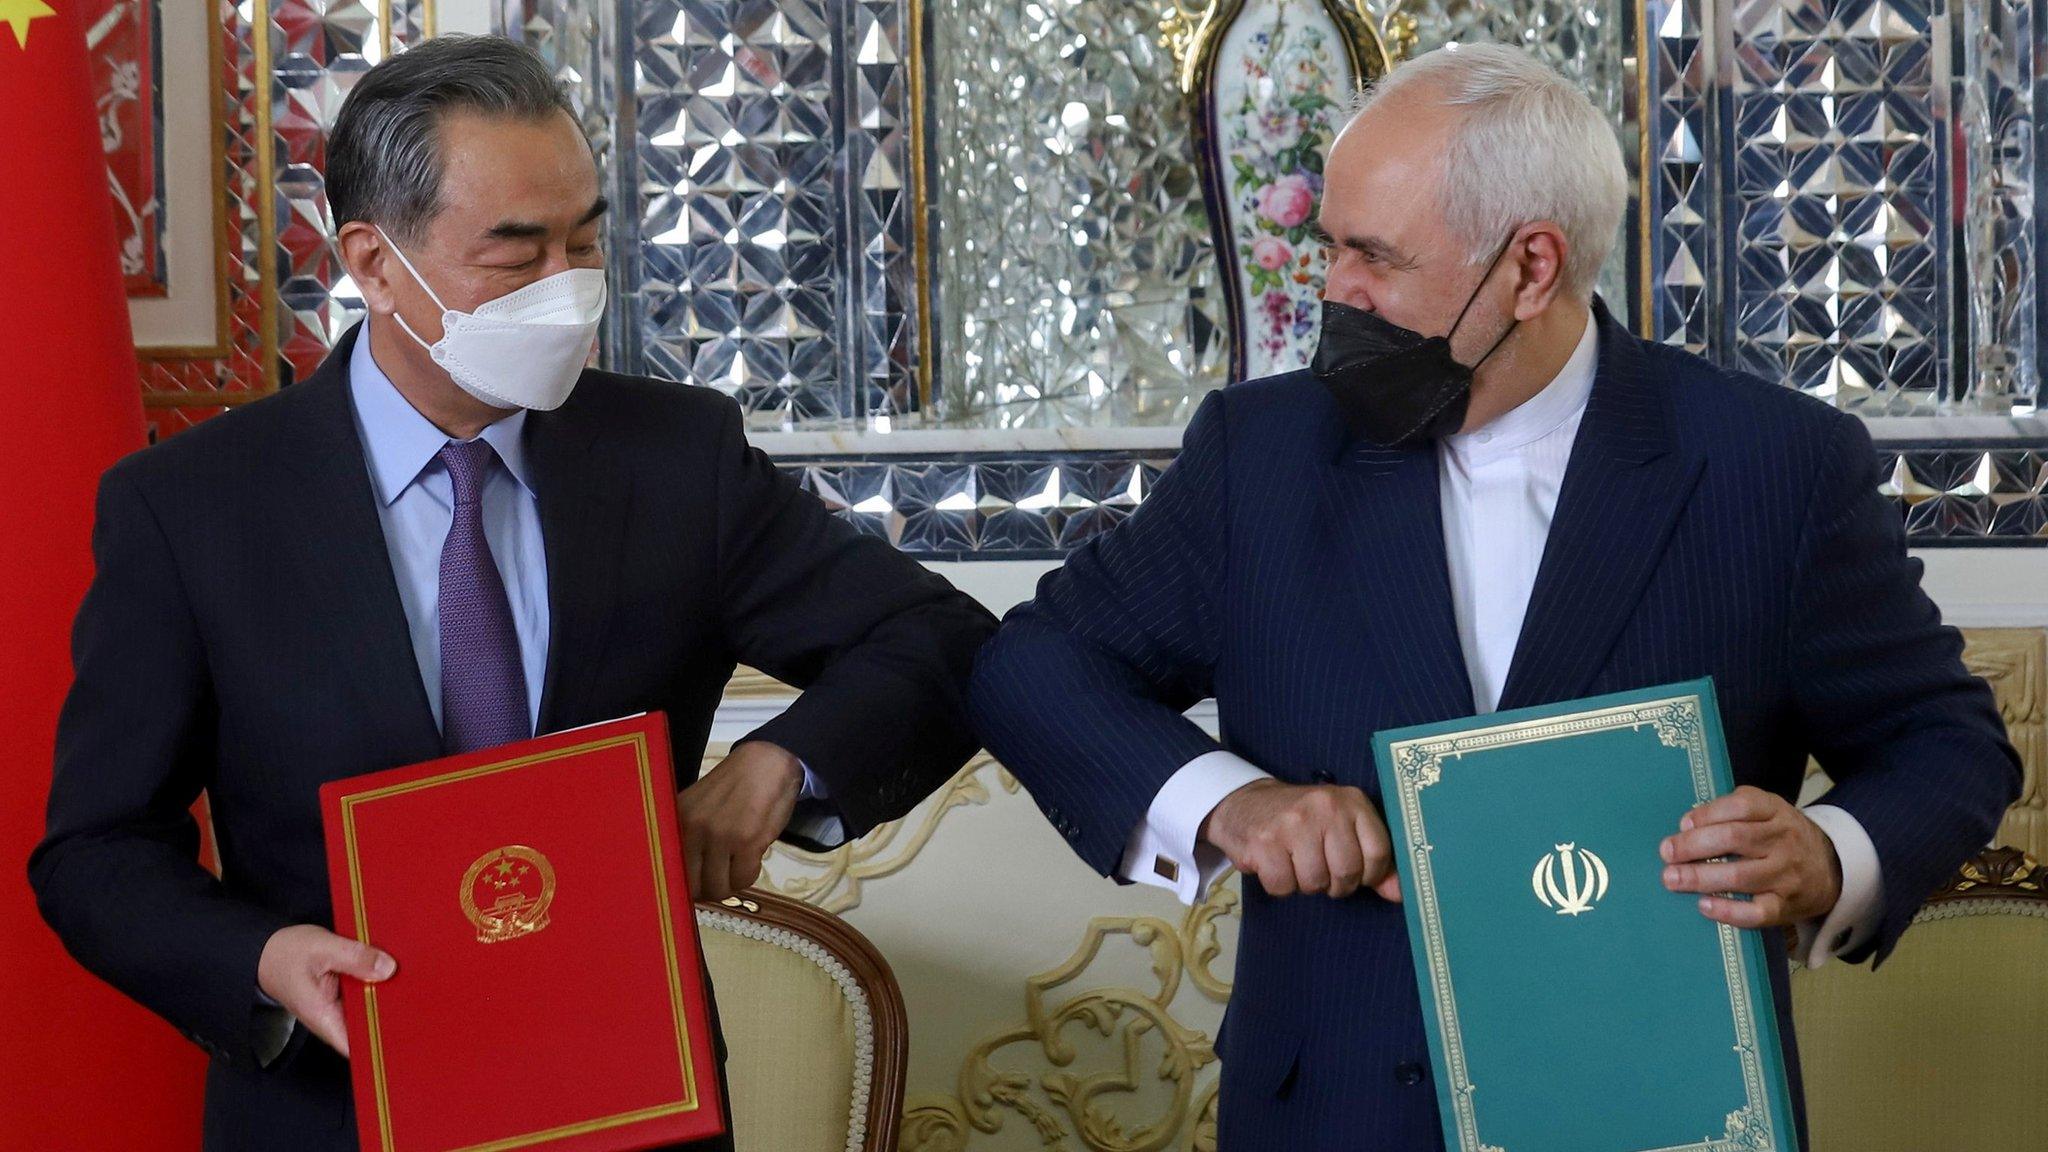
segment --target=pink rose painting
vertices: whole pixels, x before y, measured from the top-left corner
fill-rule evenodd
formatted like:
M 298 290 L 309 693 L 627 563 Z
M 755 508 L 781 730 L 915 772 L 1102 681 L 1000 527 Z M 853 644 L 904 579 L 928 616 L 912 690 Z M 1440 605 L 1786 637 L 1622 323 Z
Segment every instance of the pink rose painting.
M 1273 236 L 1261 236 L 1252 246 L 1253 259 L 1260 267 L 1269 271 L 1277 271 L 1288 264 L 1293 258 L 1293 251 L 1285 241 Z
M 1339 34 L 1316 4 L 1294 0 L 1250 0 L 1239 19 L 1264 26 L 1244 39 L 1218 93 L 1224 159 L 1231 169 L 1232 217 L 1245 309 L 1245 368 L 1253 377 L 1305 366 L 1313 349 L 1323 276 L 1312 228 L 1321 195 L 1323 151 L 1341 116 L 1340 96 L 1351 87 L 1348 68 L 1335 49 Z
M 1308 177 L 1299 171 L 1282 177 L 1260 190 L 1258 197 L 1258 209 L 1260 213 L 1282 229 L 1292 229 L 1305 223 L 1316 207 L 1316 196 L 1309 183 Z

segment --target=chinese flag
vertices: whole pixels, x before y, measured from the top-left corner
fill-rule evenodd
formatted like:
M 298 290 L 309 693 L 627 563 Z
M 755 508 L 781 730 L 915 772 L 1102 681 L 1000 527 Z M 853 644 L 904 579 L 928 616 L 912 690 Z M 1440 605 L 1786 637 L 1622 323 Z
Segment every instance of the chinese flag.
M 80 0 L 0 0 L 0 743 L 7 769 L 0 777 L 0 1148 L 75 1152 L 197 1149 L 204 1057 L 170 1027 L 83 971 L 39 918 L 26 879 L 26 858 L 41 833 L 57 714 L 70 678 L 68 627 L 91 574 L 89 538 L 97 478 L 113 461 L 144 444 L 138 377 L 117 254 L 112 207 L 88 74 Z

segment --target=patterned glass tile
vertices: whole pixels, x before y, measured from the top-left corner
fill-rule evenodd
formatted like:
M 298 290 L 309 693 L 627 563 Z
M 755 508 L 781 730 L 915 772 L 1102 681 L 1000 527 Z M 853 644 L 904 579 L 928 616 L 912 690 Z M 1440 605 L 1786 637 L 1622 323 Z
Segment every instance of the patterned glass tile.
M 1598 0 L 1594 3 L 1571 3 L 1566 0 L 1367 0 L 1366 7 L 1384 28 L 1412 27 L 1413 38 L 1405 53 L 1409 58 L 1455 42 L 1487 41 L 1517 44 L 1581 83 L 1598 106 L 1611 112 L 1619 124 L 1625 95 L 1623 60 L 1628 51 L 1621 45 L 1622 5 L 1616 0 Z
M 1136 508 L 1169 461 L 1148 457 L 1096 454 L 1072 457 L 1023 460 L 786 461 L 781 466 L 832 510 L 864 531 L 889 540 L 908 552 L 931 559 L 952 557 L 1017 558 L 1056 556 L 1118 524 Z
M 1724 363 L 1870 414 L 1929 411 L 1947 395 L 1953 334 L 1949 168 L 1948 81 L 1932 39 L 1941 26 L 1925 0 L 1729 0 L 1697 7 L 1682 0 L 1647 0 L 1639 14 L 1652 47 L 1643 77 L 1653 169 L 1639 207 L 1649 223 L 1645 276 L 1655 334 Z
M 1709 268 L 1715 267 L 1712 174 L 1705 160 L 1713 137 L 1708 121 L 1714 110 L 1707 87 L 1715 45 L 1703 32 L 1702 0 L 1647 0 L 1640 14 L 1640 40 L 1647 48 L 1642 82 L 1650 120 L 1641 130 L 1648 133 L 1638 179 L 1647 183 L 1649 196 L 1637 195 L 1638 226 L 1650 247 L 1639 255 L 1642 269 L 1638 301 L 1648 300 L 1652 332 L 1666 342 L 1702 354 L 1709 352 Z
M 2038 146 L 2038 91 L 2048 79 L 2039 72 L 2044 24 L 2030 0 L 1961 0 L 1964 61 L 1959 137 L 1964 147 L 1968 198 L 1964 238 L 1971 378 L 1966 385 L 1978 407 L 2032 409 L 2039 399 L 2039 345 L 2044 309 L 2038 269 L 2042 228 L 2048 225 L 2036 212 L 2036 197 L 2048 158 Z
M 1956 543 L 2017 542 L 2048 543 L 2048 449 L 1958 449 L 1933 447 L 1896 449 L 1881 453 L 1884 479 L 1880 490 L 1902 506 L 1911 543 L 1922 546 L 1940 542 Z
M 641 187 L 637 288 L 645 369 L 683 382 L 719 386 L 771 425 L 851 417 L 839 380 L 841 253 L 835 172 L 833 57 L 838 48 L 831 11 L 823 0 L 689 2 L 631 3 L 638 114 L 632 159 Z
M 997 427 L 1168 424 L 1185 421 L 1201 394 L 1222 383 L 1227 368 L 1224 301 L 1197 172 L 1188 107 L 1177 95 L 1172 54 L 1161 41 L 1158 8 L 1120 2 L 1018 3 L 1013 0 L 938 0 L 932 5 L 934 78 L 931 103 L 939 222 L 936 277 L 941 301 L 939 336 L 946 423 Z
M 1871 413 L 1922 410 L 1947 391 L 1992 402 L 2034 395 L 2044 299 L 2033 267 L 2040 228 L 2032 203 L 2042 164 L 2034 118 L 2041 26 L 2024 0 L 1966 0 L 1956 12 L 1957 122 L 1951 123 L 1935 0 L 1647 0 L 1640 10 L 1647 140 L 1641 290 L 1659 337 Z M 621 204 L 613 236 L 619 307 L 607 347 L 612 362 L 722 387 L 746 400 L 759 426 L 875 426 L 927 410 L 919 378 L 919 201 L 911 158 L 909 36 L 901 0 L 506 0 L 495 18 L 541 50 L 569 86 Z M 1152 11 L 1097 3 L 1007 7 L 990 0 L 941 0 L 931 12 L 937 73 L 930 113 L 943 237 L 932 254 L 945 308 L 939 327 L 947 421 L 993 425 L 1175 422 L 1221 374 L 1221 314 L 1185 119 Z M 354 76 L 431 27 L 430 0 L 390 0 L 391 28 L 379 27 L 379 0 L 271 0 L 219 6 L 231 229 L 229 344 L 220 358 L 144 361 L 153 419 L 163 432 L 309 370 L 360 311 L 334 253 L 321 169 L 325 134 Z M 1528 0 L 1376 0 L 1374 16 L 1414 32 L 1411 52 L 1478 35 L 1523 43 L 1578 78 L 1611 110 L 1623 107 L 1619 9 Z M 1959 228 L 1944 177 L 1952 138 L 1970 177 Z M 271 173 L 257 174 L 259 95 L 269 98 Z M 276 309 L 266 314 L 260 275 L 276 262 Z M 253 69 L 259 39 L 273 57 L 267 78 Z
M 1732 162 L 1720 179 L 1735 219 L 1722 221 L 1721 234 L 1733 237 L 1726 323 L 1732 323 L 1732 341 L 1719 352 L 1723 361 L 1841 405 L 1873 413 L 1921 411 L 1935 399 L 1949 376 L 1945 359 L 1936 353 L 1949 339 L 1948 232 L 1933 223 L 1945 219 L 1947 142 L 1935 115 L 1936 81 L 1928 0 L 1733 0 L 1729 13 L 1733 36 L 1732 115 L 1722 130 Z
M 603 0 L 505 0 L 494 8 L 493 32 L 524 43 L 541 57 L 566 95 L 591 146 L 605 192 L 613 207 L 604 224 L 610 299 L 599 338 L 600 359 L 606 366 L 629 370 L 638 363 L 637 253 L 638 233 L 636 215 L 620 206 L 636 202 L 637 185 L 615 160 L 613 145 L 614 105 L 618 85 L 616 53 L 609 52 L 612 7 Z
M 924 199 L 915 182 L 922 170 L 912 165 L 909 46 L 905 24 L 908 17 L 903 0 L 850 0 L 849 12 L 852 23 L 847 68 L 849 86 L 844 165 L 858 191 L 850 190 L 854 213 L 855 321 L 858 357 L 850 367 L 859 412 L 870 420 L 907 416 L 926 408 L 920 376 L 919 321 L 919 269 L 913 254 L 912 235 L 925 226 L 918 211 Z
M 526 0 L 519 34 L 589 86 L 587 124 L 624 205 L 612 239 L 618 302 L 608 348 L 612 364 L 722 389 L 740 400 L 757 428 L 846 427 L 919 410 L 914 189 L 910 163 L 908 50 L 903 4 L 891 0 Z M 631 55 L 623 68 L 633 77 L 631 131 L 613 138 L 602 112 L 619 29 Z
M 1170 454 L 1091 452 L 1008 459 L 829 458 L 779 461 L 779 465 L 834 512 L 861 529 L 926 560 L 1056 558 L 1121 523 L 1143 502 L 1170 461 Z M 2048 545 L 2048 448 L 1957 448 L 1936 444 L 1885 447 L 1878 454 L 1884 478 L 1880 491 L 1899 509 L 1914 547 L 1961 545 Z
M 144 383 L 155 435 L 164 436 L 218 410 L 217 404 L 179 404 L 193 394 L 258 393 L 311 373 L 344 329 L 361 317 L 360 302 L 339 264 L 324 188 L 325 137 L 353 81 L 392 47 L 400 47 L 425 24 L 426 0 L 400 0 L 392 6 L 406 26 L 403 35 L 387 35 L 374 0 L 254 0 L 246 5 L 223 3 L 217 8 L 225 34 L 223 57 L 229 103 L 223 112 L 231 234 L 240 251 L 229 253 L 230 354 L 221 360 L 144 361 Z M 259 172 L 262 107 L 258 85 L 267 85 L 271 170 Z M 264 332 L 264 257 L 274 261 L 275 308 L 269 333 Z M 255 74 L 259 35 L 269 55 L 269 76 Z M 264 235 L 263 210 L 271 212 L 271 234 Z
M 2047 308 L 2034 267 L 2042 230 L 2033 202 L 2044 172 L 2035 118 L 2041 24 L 2022 0 L 1712 0 L 1645 0 L 1640 12 L 1649 42 L 1641 96 L 1648 108 L 1652 176 L 1643 183 L 1640 209 L 1648 220 L 1641 283 L 1658 337 L 1867 414 L 2029 411 L 2038 395 L 2038 345 Z
M 357 0 L 270 0 L 255 11 L 267 12 L 272 55 L 270 125 L 273 154 L 275 233 L 279 351 L 290 379 L 302 379 L 314 370 L 341 334 L 363 316 L 361 301 L 342 268 L 335 242 L 335 230 L 324 187 L 325 142 L 348 92 L 359 77 L 391 50 L 405 45 L 380 26 L 378 5 Z
M 435 32 L 435 14 L 433 0 L 388 0 L 390 21 L 389 43 L 393 51 L 401 51 L 407 46 L 428 38 Z
M 970 463 L 937 463 L 901 465 L 894 470 L 904 523 L 896 544 L 908 552 L 930 554 L 962 553 L 975 551 L 979 543 L 978 525 L 972 517 L 978 507 L 977 467 Z

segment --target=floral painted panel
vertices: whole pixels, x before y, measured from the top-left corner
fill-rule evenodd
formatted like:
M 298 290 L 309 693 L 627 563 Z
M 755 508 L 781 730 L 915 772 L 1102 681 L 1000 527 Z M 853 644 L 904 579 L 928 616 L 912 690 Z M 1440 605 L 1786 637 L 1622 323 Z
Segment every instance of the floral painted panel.
M 1323 257 L 1313 232 L 1323 184 L 1323 159 L 1329 143 L 1344 122 L 1356 79 L 1338 28 L 1319 0 L 1249 0 L 1225 35 L 1214 63 L 1214 137 L 1221 147 L 1221 180 L 1241 326 L 1237 342 L 1243 379 L 1294 371 L 1308 364 L 1316 343 L 1323 278 Z

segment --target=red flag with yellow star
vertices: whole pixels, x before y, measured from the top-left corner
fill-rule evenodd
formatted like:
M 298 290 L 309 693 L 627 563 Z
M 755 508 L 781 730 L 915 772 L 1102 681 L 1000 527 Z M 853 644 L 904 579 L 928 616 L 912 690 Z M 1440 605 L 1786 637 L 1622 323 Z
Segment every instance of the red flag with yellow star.
M 89 538 L 97 479 L 110 463 L 144 443 L 139 384 L 78 0 L 0 0 L 0 402 L 0 670 L 0 744 L 7 761 L 0 783 L 0 1135 L 0 1148 L 96 1152 L 115 1149 L 196 1150 L 204 1059 L 172 1029 L 88 974 L 69 958 L 36 913 L 24 870 L 28 853 L 41 834 L 57 713 L 70 679 L 68 627 L 91 574 Z

